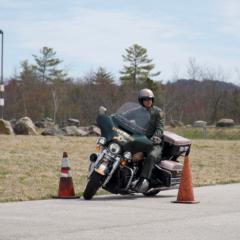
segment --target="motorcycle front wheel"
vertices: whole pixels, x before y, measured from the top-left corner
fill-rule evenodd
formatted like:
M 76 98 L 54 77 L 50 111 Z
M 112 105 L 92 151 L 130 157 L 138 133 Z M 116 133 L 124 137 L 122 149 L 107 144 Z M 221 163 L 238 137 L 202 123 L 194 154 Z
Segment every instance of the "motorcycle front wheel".
M 87 200 L 91 200 L 94 195 L 95 195 L 97 191 L 101 186 L 105 178 L 105 176 L 101 175 L 98 173 L 94 171 L 91 175 L 89 179 L 83 194 L 84 199 Z

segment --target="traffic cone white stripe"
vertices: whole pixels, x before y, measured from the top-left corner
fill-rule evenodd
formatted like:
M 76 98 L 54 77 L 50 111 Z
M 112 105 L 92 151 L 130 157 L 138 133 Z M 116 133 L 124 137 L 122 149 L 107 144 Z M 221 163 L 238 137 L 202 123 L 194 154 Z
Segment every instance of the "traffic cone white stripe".
M 65 156 L 62 160 L 62 162 L 61 167 L 64 168 L 70 168 L 70 163 L 68 158 L 66 157 Z
M 65 178 L 72 177 L 71 173 L 61 173 L 61 177 Z

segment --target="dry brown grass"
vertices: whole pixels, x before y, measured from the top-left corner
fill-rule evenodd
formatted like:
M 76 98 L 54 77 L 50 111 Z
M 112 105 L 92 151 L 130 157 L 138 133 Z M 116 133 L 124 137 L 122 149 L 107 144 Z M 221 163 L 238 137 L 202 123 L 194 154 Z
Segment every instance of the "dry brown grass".
M 76 192 L 81 192 L 85 183 L 87 170 L 89 152 L 94 151 L 95 142 L 95 138 L 60 137 L 28 136 L 5 136 L 1 135 L 0 138 L 1 153 L 0 160 L 0 201 L 13 200 L 21 200 L 46 198 L 57 194 L 62 156 L 63 151 L 68 152 L 74 181 L 75 189 Z
M 193 183 L 196 185 L 205 185 L 212 184 L 227 183 L 240 182 L 240 162 L 239 164 L 240 156 L 240 141 L 216 140 L 193 140 L 192 150 L 190 155 L 193 175 Z
M 75 189 L 76 193 L 79 194 L 83 191 L 86 180 L 89 153 L 95 150 L 96 137 L 61 137 L 27 136 L 10 136 L 0 135 L 0 144 L 1 148 L 0 163 L 0 201 L 13 201 L 18 200 L 41 199 L 47 198 L 57 194 L 60 172 L 60 168 L 62 157 L 64 151 L 68 152 L 69 156 Z M 201 185 L 234 182 L 240 182 L 240 173 L 239 175 L 240 166 L 239 162 L 240 156 L 240 141 L 193 140 L 192 149 L 190 156 L 192 168 L 194 185 Z

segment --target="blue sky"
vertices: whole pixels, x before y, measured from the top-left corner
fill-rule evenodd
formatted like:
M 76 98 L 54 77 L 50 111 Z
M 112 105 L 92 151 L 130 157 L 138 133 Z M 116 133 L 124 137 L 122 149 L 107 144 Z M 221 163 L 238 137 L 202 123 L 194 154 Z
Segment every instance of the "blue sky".
M 172 80 L 177 77 L 188 77 L 187 70 L 190 58 L 195 59 L 196 64 L 203 68 L 222 73 L 222 80 L 240 84 L 240 0 L 184 0 L 180 1 L 174 0 L 150 0 L 146 1 L 140 0 L 81 0 L 77 1 L 71 0 L 43 0 L 39 1 L 31 0 L 0 0 L 0 27 L 4 32 L 4 77 L 8 78 L 19 72 L 20 62 L 26 59 L 33 64 L 33 54 L 39 54 L 39 50 L 44 46 L 52 47 L 57 53 L 57 57 L 63 60 L 62 66 L 70 76 L 79 77 L 96 70 L 100 66 L 104 67 L 118 77 L 123 65 L 122 55 L 128 47 L 135 43 L 147 48 L 149 57 L 153 59 L 156 66 L 156 71 L 161 70 L 160 80 Z

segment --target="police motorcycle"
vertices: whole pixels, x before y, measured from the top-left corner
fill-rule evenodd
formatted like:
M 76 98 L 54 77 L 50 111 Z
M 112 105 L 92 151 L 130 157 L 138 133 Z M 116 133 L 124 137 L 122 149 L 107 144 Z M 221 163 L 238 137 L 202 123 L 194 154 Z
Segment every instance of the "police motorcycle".
M 96 120 L 97 124 L 101 131 L 101 136 L 97 141 L 96 151 L 90 155 L 90 162 L 88 174 L 88 180 L 83 195 L 84 199 L 88 200 L 92 199 L 100 187 L 113 194 L 135 194 L 134 188 L 139 178 L 145 157 L 144 153 L 148 152 L 152 147 L 152 141 L 145 136 L 146 124 L 149 119 L 148 113 L 144 114 L 144 109 L 140 104 L 129 102 L 120 107 L 118 111 L 110 116 L 106 115 L 106 110 L 103 106 L 99 108 L 99 114 Z M 168 131 L 164 131 L 162 142 L 163 148 L 161 156 L 159 156 L 159 161 L 154 165 L 148 188 L 143 194 L 146 196 L 153 196 L 157 194 L 162 190 L 175 189 L 179 187 L 183 166 L 178 160 L 179 157 L 189 154 L 191 144 L 190 140 Z M 130 112 L 134 114 L 127 114 Z

